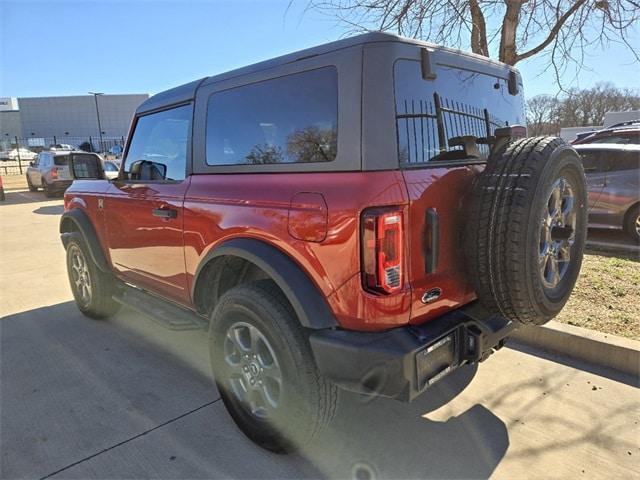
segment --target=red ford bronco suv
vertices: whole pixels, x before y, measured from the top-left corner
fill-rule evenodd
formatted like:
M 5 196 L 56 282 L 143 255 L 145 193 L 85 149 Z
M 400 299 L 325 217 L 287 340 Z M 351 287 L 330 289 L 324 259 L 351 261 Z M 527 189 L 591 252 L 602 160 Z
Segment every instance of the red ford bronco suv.
M 213 375 L 225 405 L 242 432 L 262 446 L 279 452 L 304 446 L 335 413 L 338 388 L 410 401 L 455 368 L 486 359 L 519 324 L 543 324 L 559 312 L 570 294 L 580 270 L 587 214 L 584 172 L 575 150 L 557 138 L 525 138 L 521 78 L 514 69 L 481 57 L 377 32 L 331 43 L 183 85 L 151 97 L 135 113 L 118 178 L 107 180 L 94 155 L 69 154 L 74 183 L 65 193 L 65 210 L 60 226 L 72 291 L 80 311 L 92 318 L 108 317 L 122 303 L 149 315 L 170 328 L 208 328 Z

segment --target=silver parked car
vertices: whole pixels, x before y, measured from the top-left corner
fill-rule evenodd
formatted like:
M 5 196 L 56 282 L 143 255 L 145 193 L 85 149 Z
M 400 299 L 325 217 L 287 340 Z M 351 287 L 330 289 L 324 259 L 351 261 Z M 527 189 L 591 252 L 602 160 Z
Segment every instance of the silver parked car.
M 31 164 L 26 173 L 27 183 L 30 191 L 36 191 L 41 187 L 47 197 L 51 197 L 57 194 L 63 193 L 72 182 L 72 178 L 68 168 L 68 157 L 70 152 L 66 151 L 61 152 L 55 151 L 42 151 Z
M 640 242 L 640 145 L 599 143 L 595 144 L 573 145 L 582 157 L 584 169 L 586 175 L 589 201 L 589 226 L 599 228 L 623 229 L 635 242 Z
M 120 164 L 117 162 L 109 160 L 105 160 L 103 163 L 103 168 L 106 179 L 111 180 L 116 179 L 119 174 Z

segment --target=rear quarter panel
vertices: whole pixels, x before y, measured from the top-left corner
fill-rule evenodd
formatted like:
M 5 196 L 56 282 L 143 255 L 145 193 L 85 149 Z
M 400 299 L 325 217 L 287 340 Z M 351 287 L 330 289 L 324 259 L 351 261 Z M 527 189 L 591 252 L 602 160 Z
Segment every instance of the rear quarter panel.
M 228 239 L 239 237 L 256 238 L 276 247 L 291 257 L 308 275 L 329 303 L 340 324 L 346 328 L 375 330 L 408 322 L 410 293 L 406 291 L 388 298 L 366 294 L 362 288 L 360 278 L 359 220 L 362 210 L 367 207 L 389 205 L 405 205 L 407 200 L 401 172 L 396 171 L 380 172 L 286 173 L 194 175 L 184 203 L 184 235 L 186 270 L 191 289 L 197 269 L 208 252 Z M 326 235 L 318 235 L 320 242 L 304 241 L 293 238 L 288 227 L 288 219 L 292 198 L 302 192 L 321 194 L 327 206 Z

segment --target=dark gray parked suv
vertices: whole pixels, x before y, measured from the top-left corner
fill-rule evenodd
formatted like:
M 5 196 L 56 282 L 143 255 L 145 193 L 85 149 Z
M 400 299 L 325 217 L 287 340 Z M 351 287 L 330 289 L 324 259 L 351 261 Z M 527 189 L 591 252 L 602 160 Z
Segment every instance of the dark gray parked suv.
M 582 157 L 587 181 L 589 201 L 589 226 L 599 228 L 624 229 L 627 234 L 637 242 L 640 242 L 640 145 L 608 144 L 588 144 L 574 146 Z

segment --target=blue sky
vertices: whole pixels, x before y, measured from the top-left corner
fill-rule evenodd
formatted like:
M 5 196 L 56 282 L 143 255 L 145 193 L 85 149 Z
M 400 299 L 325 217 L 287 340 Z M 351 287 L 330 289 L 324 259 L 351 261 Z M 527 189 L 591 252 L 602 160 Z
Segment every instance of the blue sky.
M 0 96 L 39 96 L 85 94 L 88 90 L 109 93 L 155 93 L 176 85 L 282 54 L 340 38 L 346 28 L 315 12 L 304 12 L 307 0 L 296 0 L 287 12 L 288 0 L 255 0 L 147 1 L 143 0 L 63 1 L 0 0 Z M 639 87 L 640 68 L 622 47 L 612 45 L 605 51 L 593 51 L 587 59 L 587 67 L 575 81 L 573 72 L 568 72 L 564 79 L 575 86 L 588 87 L 599 81 L 611 81 L 621 87 Z M 517 65 L 524 77 L 527 96 L 543 93 L 557 93 L 551 72 L 545 70 L 541 61 L 533 60 Z M 636 31 L 635 42 L 640 45 L 640 37 Z

